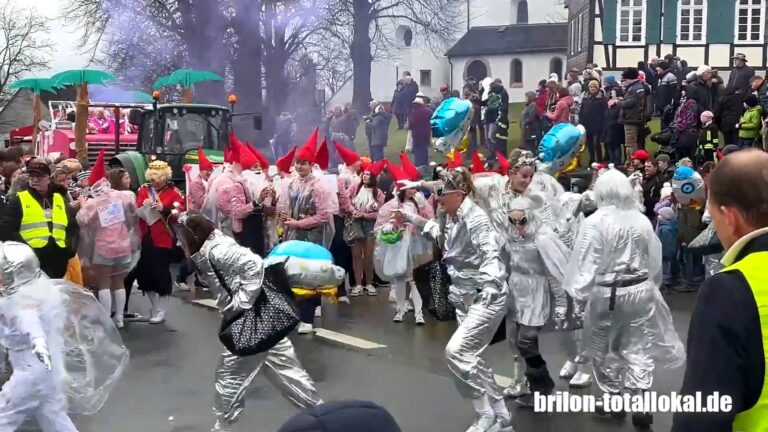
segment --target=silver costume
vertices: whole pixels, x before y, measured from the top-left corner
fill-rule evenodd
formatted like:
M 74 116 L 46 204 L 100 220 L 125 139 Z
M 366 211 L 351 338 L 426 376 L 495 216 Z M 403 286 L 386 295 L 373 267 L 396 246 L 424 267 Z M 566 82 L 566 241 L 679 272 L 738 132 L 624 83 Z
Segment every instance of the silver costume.
M 461 395 L 468 399 L 479 399 L 486 395 L 494 402 L 503 399 L 502 390 L 495 380 L 492 370 L 482 356 L 502 321 L 506 310 L 507 292 L 504 267 L 500 258 L 500 246 L 498 242 L 498 235 L 486 213 L 466 196 L 455 219 L 443 214 L 438 219 L 426 220 L 414 215 L 407 215 L 415 226 L 421 228 L 423 234 L 437 241 L 442 247 L 444 261 L 451 279 L 449 299 L 456 308 L 458 328 L 449 341 L 445 350 L 448 367 L 454 376 L 455 383 Z
M 218 421 L 213 431 L 225 431 L 236 421 L 244 408 L 244 401 L 247 388 L 262 366 L 266 366 L 266 377 L 291 402 L 299 408 L 306 408 L 322 403 L 312 379 L 303 367 L 295 354 L 292 343 L 286 338 L 266 352 L 246 357 L 238 357 L 227 351 L 222 353 L 215 380 L 215 411 Z M 219 307 L 234 309 L 250 309 L 261 293 L 264 276 L 264 266 L 261 258 L 246 248 L 239 246 L 235 240 L 216 230 L 199 251 L 191 257 L 208 286 L 217 292 Z M 225 282 L 233 294 L 230 298 L 214 272 L 214 268 L 225 277 Z
M 608 170 L 597 179 L 594 191 L 598 210 L 585 220 L 576 240 L 572 257 L 565 272 L 563 288 L 577 301 L 588 300 L 584 326 L 589 354 L 592 359 L 595 378 L 602 392 L 617 393 L 623 390 L 635 393 L 651 389 L 654 366 L 678 367 L 685 359 L 683 345 L 674 329 L 671 314 L 659 291 L 661 280 L 661 245 L 649 221 L 637 208 L 636 194 L 626 176 L 615 170 Z

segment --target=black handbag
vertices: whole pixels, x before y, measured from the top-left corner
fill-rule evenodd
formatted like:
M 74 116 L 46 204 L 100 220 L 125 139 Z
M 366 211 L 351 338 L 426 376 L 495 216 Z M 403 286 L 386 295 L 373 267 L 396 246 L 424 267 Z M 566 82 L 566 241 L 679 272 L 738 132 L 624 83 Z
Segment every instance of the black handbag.
M 455 308 L 448 299 L 450 283 L 450 276 L 448 275 L 446 266 L 440 260 L 436 260 L 429 263 L 429 274 L 430 296 L 428 297 L 431 301 L 428 309 L 431 315 L 436 319 L 440 321 L 454 321 L 456 318 Z
M 291 294 L 286 273 L 282 263 L 278 263 L 265 268 L 265 273 L 262 285 L 262 291 L 252 307 L 248 310 L 234 311 L 224 311 L 218 339 L 233 354 L 243 357 L 266 352 L 291 333 L 300 321 L 298 311 Z M 231 298 L 233 294 L 226 284 L 225 279 L 218 269 L 213 268 L 219 282 Z

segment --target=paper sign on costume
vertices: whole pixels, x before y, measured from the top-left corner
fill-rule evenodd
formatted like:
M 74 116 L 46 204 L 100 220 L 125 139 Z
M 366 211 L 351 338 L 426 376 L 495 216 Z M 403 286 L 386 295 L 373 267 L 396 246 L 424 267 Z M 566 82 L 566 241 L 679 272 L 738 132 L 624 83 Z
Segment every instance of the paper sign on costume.
M 114 202 L 97 208 L 100 221 L 101 227 L 108 227 L 116 224 L 125 222 L 125 213 L 121 202 Z

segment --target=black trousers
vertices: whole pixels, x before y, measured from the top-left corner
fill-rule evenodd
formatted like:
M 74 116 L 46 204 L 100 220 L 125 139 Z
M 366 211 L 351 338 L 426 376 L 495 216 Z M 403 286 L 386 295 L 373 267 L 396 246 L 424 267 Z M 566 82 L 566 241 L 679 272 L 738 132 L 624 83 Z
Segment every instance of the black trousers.
M 343 217 L 334 214 L 335 236 L 329 250 L 333 257 L 335 264 L 343 268 L 349 277 L 350 286 L 355 286 L 352 255 L 351 248 L 344 240 L 344 222 Z M 341 297 L 347 295 L 345 284 L 343 281 L 338 288 L 338 296 Z
M 603 152 L 601 140 L 602 132 L 601 130 L 587 130 L 586 137 L 586 144 L 589 154 L 589 161 L 590 165 L 595 162 L 603 162 Z
M 517 331 L 515 343 L 518 350 L 525 361 L 527 369 L 531 370 L 540 368 L 546 365 L 546 363 L 540 353 L 539 348 L 539 334 L 541 327 L 528 326 L 516 323 Z

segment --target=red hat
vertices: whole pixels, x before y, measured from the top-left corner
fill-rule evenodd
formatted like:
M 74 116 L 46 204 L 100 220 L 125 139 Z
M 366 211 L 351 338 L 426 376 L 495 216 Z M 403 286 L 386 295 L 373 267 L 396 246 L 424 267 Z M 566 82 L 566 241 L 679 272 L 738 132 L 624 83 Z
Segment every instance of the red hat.
M 88 181 L 88 186 L 93 186 L 97 182 L 102 179 L 106 177 L 105 154 L 105 149 L 101 149 L 89 176 Z
M 503 175 L 507 175 L 509 171 L 510 167 L 510 163 L 508 159 L 501 153 L 500 152 L 496 152 L 497 159 L 499 164 L 499 173 Z
M 386 164 L 386 160 L 382 160 L 377 162 L 373 163 L 367 165 L 363 171 L 365 172 L 369 172 L 374 177 L 379 175 L 384 168 Z
M 361 157 L 354 151 L 346 148 L 337 142 L 335 140 L 333 143 L 340 157 L 346 166 L 350 166 L 357 162 L 361 161 Z
M 230 150 L 226 147 L 224 149 L 224 162 L 227 163 L 231 163 L 231 154 Z
M 458 168 L 463 166 L 462 157 L 461 153 L 459 153 L 455 152 L 452 158 L 450 157 L 446 157 L 446 168 L 449 169 Z
M 230 163 L 236 163 L 240 161 L 241 155 L 243 145 L 236 136 L 233 132 L 229 132 L 230 155 L 229 153 Z
M 278 159 L 275 164 L 280 171 L 288 174 L 293 163 L 295 152 L 296 154 L 297 147 L 294 145 L 288 153 L 282 157 Z
M 647 151 L 640 149 L 641 150 L 637 150 L 632 156 L 632 159 L 636 159 L 644 162 L 648 160 L 650 156 Z
M 386 166 L 391 176 L 393 181 L 396 183 L 402 180 L 410 180 L 409 176 L 403 169 L 403 168 L 397 165 L 387 161 Z M 398 187 L 399 190 L 399 184 Z
M 257 159 L 260 165 L 262 170 L 267 170 L 269 166 L 269 162 L 265 155 L 256 148 L 250 142 L 246 142 L 246 145 L 251 152 Z
M 319 129 L 316 127 L 313 132 L 309 138 L 305 143 L 298 151 L 295 156 L 295 160 L 303 160 L 309 162 L 310 164 L 314 164 L 316 159 L 317 149 L 317 144 Z
M 325 137 L 319 148 L 317 152 L 315 162 L 319 167 L 322 171 L 326 171 L 329 166 L 329 152 L 327 142 Z
M 201 147 L 197 147 L 198 157 L 198 165 L 200 171 L 213 171 L 213 166 L 212 164 L 203 151 Z
M 591 168 L 595 171 L 599 172 L 608 168 L 607 164 L 601 163 L 596 162 L 591 165 Z
M 403 172 L 407 175 L 409 180 L 416 181 L 422 178 L 417 169 L 409 159 L 405 153 L 401 151 L 400 156 L 401 164 Z
M 239 143 L 238 142 L 239 152 L 239 160 L 236 160 L 241 166 L 243 170 L 250 170 L 255 164 L 259 162 L 258 157 L 251 151 L 246 147 Z
M 479 154 L 477 150 L 476 149 L 472 156 L 472 164 L 471 171 L 473 174 L 477 174 L 486 172 L 486 170 L 483 162 L 481 159 Z

